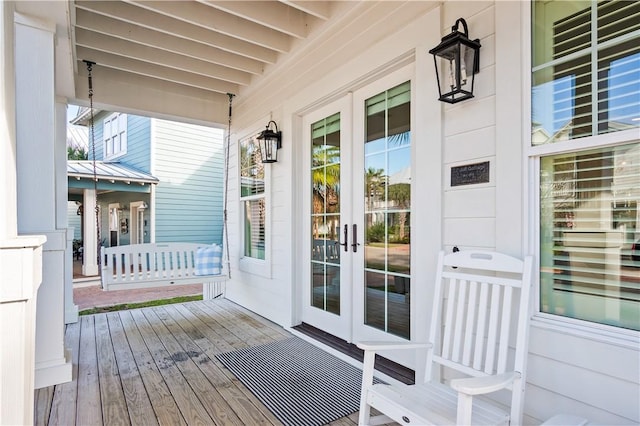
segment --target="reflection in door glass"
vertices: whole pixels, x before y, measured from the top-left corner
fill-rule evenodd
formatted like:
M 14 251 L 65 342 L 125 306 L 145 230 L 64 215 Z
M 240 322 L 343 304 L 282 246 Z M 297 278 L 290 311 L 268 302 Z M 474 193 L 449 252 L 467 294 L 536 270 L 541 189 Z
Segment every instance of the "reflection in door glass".
M 340 232 L 340 114 L 336 113 L 311 125 L 312 140 L 311 177 L 312 194 L 311 223 L 311 295 L 311 305 L 322 310 L 339 315 L 340 311 L 340 248 L 339 244 Z
M 365 100 L 366 126 L 364 182 L 365 212 L 365 324 L 392 334 L 410 339 L 410 251 L 411 167 L 410 100 L 410 81 Z

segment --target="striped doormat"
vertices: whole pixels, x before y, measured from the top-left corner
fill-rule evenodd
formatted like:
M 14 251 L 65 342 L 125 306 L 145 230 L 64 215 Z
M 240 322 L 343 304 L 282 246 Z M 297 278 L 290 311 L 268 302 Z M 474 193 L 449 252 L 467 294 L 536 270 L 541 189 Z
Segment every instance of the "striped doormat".
M 217 355 L 221 363 L 227 368 L 272 411 L 277 418 L 287 426 L 301 426 L 324 425 L 358 410 L 359 406 L 362 371 L 307 342 L 296 337 Z

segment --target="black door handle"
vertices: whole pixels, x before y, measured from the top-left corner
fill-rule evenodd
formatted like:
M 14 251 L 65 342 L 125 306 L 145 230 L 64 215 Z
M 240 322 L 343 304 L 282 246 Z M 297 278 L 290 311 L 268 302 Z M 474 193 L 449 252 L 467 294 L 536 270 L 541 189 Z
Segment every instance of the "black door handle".
M 348 250 L 348 226 L 349 225 L 345 224 L 343 229 L 344 239 L 344 243 L 338 243 L 342 246 L 344 246 L 344 251 L 347 252 Z
M 360 245 L 357 241 L 357 225 L 355 224 L 353 224 L 353 242 L 351 245 L 354 253 L 357 252 L 357 247 Z

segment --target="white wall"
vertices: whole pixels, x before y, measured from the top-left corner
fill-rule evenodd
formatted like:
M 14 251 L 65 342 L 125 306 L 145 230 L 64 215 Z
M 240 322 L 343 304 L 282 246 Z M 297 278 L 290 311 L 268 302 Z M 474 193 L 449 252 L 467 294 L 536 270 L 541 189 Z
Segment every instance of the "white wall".
M 280 161 L 271 167 L 272 199 L 270 227 L 272 231 L 272 274 L 267 278 L 238 270 L 239 241 L 231 241 L 232 277 L 227 288 L 229 298 L 285 326 L 295 325 L 298 317 L 296 299 L 297 223 L 302 219 L 294 215 L 297 209 L 298 143 L 302 139 L 299 116 L 364 83 L 403 58 L 416 67 L 417 101 L 415 107 L 416 129 L 427 128 L 427 134 L 415 137 L 422 146 L 417 152 L 417 164 L 425 165 L 438 158 L 435 179 L 440 185 L 431 196 L 431 207 L 419 212 L 426 221 L 439 221 L 416 231 L 427 243 L 420 255 L 427 261 L 413 272 L 416 279 L 433 276 L 433 265 L 428 261 L 441 247 L 449 251 L 452 247 L 494 249 L 518 256 L 528 255 L 528 237 L 533 234 L 527 197 L 532 189 L 528 180 L 524 150 L 529 143 L 528 90 L 528 61 L 530 37 L 526 26 L 528 2 L 459 2 L 444 2 L 440 11 L 440 34 L 435 37 L 424 36 L 435 20 L 427 17 L 428 2 L 344 6 L 334 28 L 310 39 L 307 53 L 283 65 L 278 76 L 269 73 L 243 101 L 234 107 L 234 126 L 232 133 L 229 204 L 230 235 L 239 235 L 237 139 L 258 130 L 270 119 L 276 120 L 284 135 Z M 639 422 L 640 357 L 638 347 L 602 338 L 589 329 L 569 329 L 546 323 L 535 317 L 532 324 L 525 416 L 525 423 L 538 423 L 560 412 L 581 415 L 598 424 L 630 424 Z M 471 37 L 481 40 L 481 72 L 476 78 L 476 98 L 454 105 L 439 104 L 432 93 L 436 82 L 425 78 L 426 64 L 433 63 L 426 51 L 437 44 L 460 16 L 466 19 Z M 451 166 L 490 161 L 491 178 L 489 183 L 452 188 L 447 184 Z M 431 189 L 428 173 L 423 171 L 416 184 Z M 417 293 L 415 301 L 429 295 Z M 440 113 L 443 121 L 432 119 Z

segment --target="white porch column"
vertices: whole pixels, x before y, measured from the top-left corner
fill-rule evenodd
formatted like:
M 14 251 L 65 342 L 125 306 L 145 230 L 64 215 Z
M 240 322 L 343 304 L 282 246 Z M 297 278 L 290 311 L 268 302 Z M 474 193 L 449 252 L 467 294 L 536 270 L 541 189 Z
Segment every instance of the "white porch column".
M 73 302 L 73 246 L 74 228 L 68 228 L 68 215 L 67 202 L 68 196 L 61 197 L 62 194 L 68 194 L 68 181 L 66 172 L 67 156 L 67 104 L 66 99 L 60 98 L 56 100 L 55 109 L 55 149 L 54 147 L 56 174 L 56 229 L 66 229 L 66 241 L 64 259 L 64 320 L 65 324 L 74 323 L 78 321 L 78 307 Z M 64 168 L 64 173 L 59 172 Z
M 82 268 L 84 276 L 98 275 L 97 255 L 97 229 L 95 209 L 97 204 L 96 193 L 95 189 L 85 189 L 83 193 L 83 264 Z
M 74 304 L 73 299 L 73 246 L 74 228 L 67 228 L 67 244 L 65 258 L 65 287 L 64 291 L 65 319 L 65 324 L 74 323 L 78 321 L 78 306 Z
M 32 424 L 34 417 L 34 379 L 36 296 L 42 277 L 42 246 L 45 241 L 45 236 L 17 237 L 17 199 L 15 111 L 14 48 L 14 4 L 10 2 L 0 2 L 0 206 L 0 292 L 0 334 L 2 342 L 0 346 L 0 424 Z
M 72 365 L 64 347 L 64 327 L 65 255 L 67 247 L 66 223 L 60 226 L 64 220 L 59 216 L 60 200 L 66 200 L 67 195 L 66 184 L 62 189 L 60 182 L 66 179 L 66 165 L 61 164 L 56 142 L 57 118 L 54 94 L 55 77 L 54 66 L 54 46 L 55 24 L 16 13 L 15 21 L 16 119 L 17 183 L 18 234 L 44 234 L 47 238 L 43 252 L 43 280 L 38 292 L 36 320 L 35 387 L 39 388 L 72 380 Z

